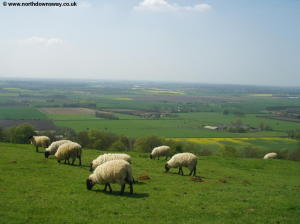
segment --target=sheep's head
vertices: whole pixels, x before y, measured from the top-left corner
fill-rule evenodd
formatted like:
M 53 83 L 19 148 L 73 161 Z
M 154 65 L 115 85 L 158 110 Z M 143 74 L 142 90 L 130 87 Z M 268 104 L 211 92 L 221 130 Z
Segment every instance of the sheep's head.
M 150 155 L 150 159 L 154 158 L 153 157 L 151 153 Z
M 168 167 L 168 163 L 166 163 L 165 166 L 165 172 L 168 172 L 170 168 Z
M 94 185 L 93 181 L 88 178 L 86 181 L 86 185 L 88 190 L 91 190 Z
M 45 151 L 45 158 L 48 158 L 50 154 L 50 152 L 49 151 Z
M 29 138 L 28 136 L 28 140 L 30 144 L 33 144 L 34 136 L 30 136 Z

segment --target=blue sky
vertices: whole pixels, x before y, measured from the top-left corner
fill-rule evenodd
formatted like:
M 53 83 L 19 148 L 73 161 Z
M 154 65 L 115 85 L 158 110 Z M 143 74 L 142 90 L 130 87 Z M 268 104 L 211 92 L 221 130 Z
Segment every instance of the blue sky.
M 1 1 L 0 12 L 0 77 L 79 78 L 135 80 L 152 80 L 213 83 L 300 86 L 300 0 L 155 0 L 129 0 L 125 1 L 115 0 L 90 0 L 88 1 L 77 1 L 78 7 L 55 8 L 39 7 L 3 7 Z M 26 2 L 15 0 L 5 0 L 9 2 Z

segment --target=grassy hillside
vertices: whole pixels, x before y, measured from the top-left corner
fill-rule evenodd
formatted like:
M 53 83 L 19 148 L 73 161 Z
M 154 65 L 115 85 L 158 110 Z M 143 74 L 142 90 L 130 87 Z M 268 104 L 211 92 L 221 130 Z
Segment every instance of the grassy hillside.
M 160 223 L 297 223 L 300 217 L 300 163 L 280 160 L 244 159 L 229 159 L 214 157 L 201 157 L 198 164 L 198 173 L 205 182 L 194 182 L 187 176 L 178 176 L 173 169 L 167 174 L 163 172 L 164 160 L 150 160 L 146 154 L 130 153 L 133 157 L 133 169 L 135 178 L 141 175 L 149 175 L 151 179 L 142 181 L 134 186 L 134 196 L 129 195 L 127 186 L 123 196 L 118 195 L 121 186 L 113 185 L 113 194 L 102 193 L 103 186 L 95 186 L 93 191 L 86 190 L 85 181 L 89 174 L 88 163 L 101 152 L 94 150 L 84 150 L 82 167 L 59 164 L 53 158 L 45 159 L 43 153 L 35 153 L 32 145 L 23 145 L 0 143 L 0 204 L 0 223 Z

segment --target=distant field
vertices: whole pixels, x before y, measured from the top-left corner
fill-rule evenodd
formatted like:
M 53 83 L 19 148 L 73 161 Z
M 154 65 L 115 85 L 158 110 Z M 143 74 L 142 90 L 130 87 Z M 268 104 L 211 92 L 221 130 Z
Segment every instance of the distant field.
M 203 149 L 217 150 L 226 146 L 232 146 L 238 149 L 241 149 L 250 146 L 256 147 L 260 150 L 265 151 L 274 151 L 291 150 L 295 149 L 300 142 L 294 139 L 278 137 L 242 137 L 240 138 L 169 138 L 178 141 L 187 141 L 196 143 L 201 145 Z
M 45 115 L 35 108 L 31 107 L 17 106 L 1 106 L 0 109 L 0 119 L 37 119 L 46 120 L 48 119 L 46 115 Z
M 170 119 L 166 118 L 160 119 L 144 119 L 140 117 L 128 115 L 116 114 L 121 120 L 107 120 L 96 118 L 91 115 L 48 114 L 48 118 L 53 119 L 57 126 L 66 127 L 70 127 L 77 131 L 85 130 L 86 128 L 104 130 L 120 134 L 124 134 L 133 137 L 139 137 L 147 135 L 156 135 L 166 137 L 174 137 L 183 138 L 192 137 L 196 138 L 205 137 L 273 137 L 277 136 L 282 137 L 287 136 L 287 131 L 289 130 L 298 129 L 299 125 L 296 123 L 284 121 L 277 121 L 265 118 L 257 118 L 255 113 L 241 117 L 233 115 L 223 115 L 222 113 L 208 112 L 199 112 L 197 113 L 178 113 L 178 116 Z M 212 125 L 229 124 L 240 119 L 245 124 L 258 128 L 261 122 L 270 126 L 274 131 L 267 131 L 244 133 L 234 133 L 223 131 L 209 130 L 202 127 L 205 125 Z
M 201 156 L 197 168 L 198 177 L 202 178 L 203 182 L 192 181 L 189 176 L 180 176 L 176 174 L 177 169 L 171 169 L 169 173 L 164 173 L 164 160 L 150 160 L 147 154 L 130 153 L 133 159 L 133 174 L 136 180 L 142 175 L 148 175 L 150 180 L 139 180 L 139 183 L 134 185 L 134 195 L 129 195 L 127 186 L 123 196 L 119 196 L 120 186 L 112 183 L 113 194 L 101 192 L 104 186 L 96 185 L 91 192 L 86 189 L 85 179 L 91 174 L 88 170 L 89 162 L 102 152 L 96 150 L 84 149 L 83 154 L 83 167 L 58 164 L 54 158 L 45 159 L 43 153 L 35 153 L 32 145 L 23 145 L 0 143 L 0 190 L 1 194 L 0 199 L 1 206 L 0 211 L 1 223 L 11 224 L 16 223 L 46 224 L 61 223 L 105 223 L 109 224 L 120 223 L 174 224 L 179 223 L 197 224 L 201 223 L 224 224 L 255 224 L 259 223 L 270 224 L 280 223 L 291 224 L 298 223 L 300 216 L 300 186 L 299 177 L 300 163 L 296 162 L 280 160 L 246 159 L 210 157 Z M 185 175 L 188 170 L 184 169 Z
M 40 111 L 47 114 L 89 114 L 87 115 L 93 114 L 93 115 L 95 114 L 95 110 L 93 109 L 85 108 L 81 108 L 63 107 L 56 107 L 54 108 L 47 107 L 43 108 L 39 108 Z

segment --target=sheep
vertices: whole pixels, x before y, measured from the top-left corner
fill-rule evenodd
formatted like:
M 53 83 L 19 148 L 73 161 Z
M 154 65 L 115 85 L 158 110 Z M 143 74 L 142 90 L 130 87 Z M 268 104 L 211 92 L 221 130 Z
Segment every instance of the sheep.
M 91 171 L 95 170 L 98 166 L 108 161 L 113 160 L 122 159 L 130 163 L 131 163 L 132 159 L 131 158 L 128 154 L 113 154 L 107 153 L 109 154 L 104 154 L 99 156 L 94 160 L 90 163 L 90 171 Z
M 71 158 L 73 159 L 71 165 L 73 165 L 77 157 L 79 160 L 79 166 L 81 166 L 81 161 L 82 147 L 78 143 L 72 142 L 68 142 L 59 146 L 56 153 L 55 152 L 55 157 L 56 157 L 59 164 L 61 160 L 65 160 L 65 165 L 67 161 L 69 165 L 70 163 L 69 159 Z
M 157 157 L 159 161 L 159 157 L 162 156 L 166 156 L 166 161 L 169 155 L 170 157 L 171 150 L 169 146 L 158 146 L 160 147 L 155 147 L 152 151 L 150 155 L 150 159 L 154 159 L 153 158 L 155 159 Z
M 31 144 L 33 144 L 36 148 L 36 152 L 38 152 L 38 147 L 43 147 L 45 148 L 49 146 L 50 144 L 50 138 L 46 136 L 31 136 L 27 139 L 29 139 Z
M 45 154 L 45 158 L 48 158 L 50 154 L 51 155 L 54 155 L 59 147 L 61 145 L 68 142 L 72 142 L 69 140 L 61 140 L 53 142 L 52 142 L 50 146 L 47 149 L 46 147 Z
M 262 158 L 265 159 L 273 159 L 277 157 L 279 155 L 277 153 L 273 152 L 269 153 L 268 153 Z
M 194 177 L 196 174 L 197 158 L 194 154 L 190 153 L 177 153 L 179 154 L 175 154 L 165 165 L 165 169 L 167 173 L 168 172 L 170 168 L 175 168 L 179 167 L 178 174 L 180 174 L 184 175 L 183 172 L 182 167 L 186 167 L 190 170 L 190 174 L 188 175 L 192 175 L 193 173 Z
M 112 187 L 111 189 L 110 183 L 117 183 L 121 185 L 121 190 L 120 192 L 121 196 L 124 192 L 126 182 L 130 187 L 130 194 L 133 194 L 133 181 L 131 165 L 126 161 L 121 159 L 118 160 L 114 160 L 108 161 L 98 166 L 94 171 L 88 178 L 86 181 L 86 185 L 88 190 L 91 190 L 94 185 L 97 184 L 105 184 L 105 186 L 104 190 L 105 192 L 108 186 L 111 194 L 112 191 Z

